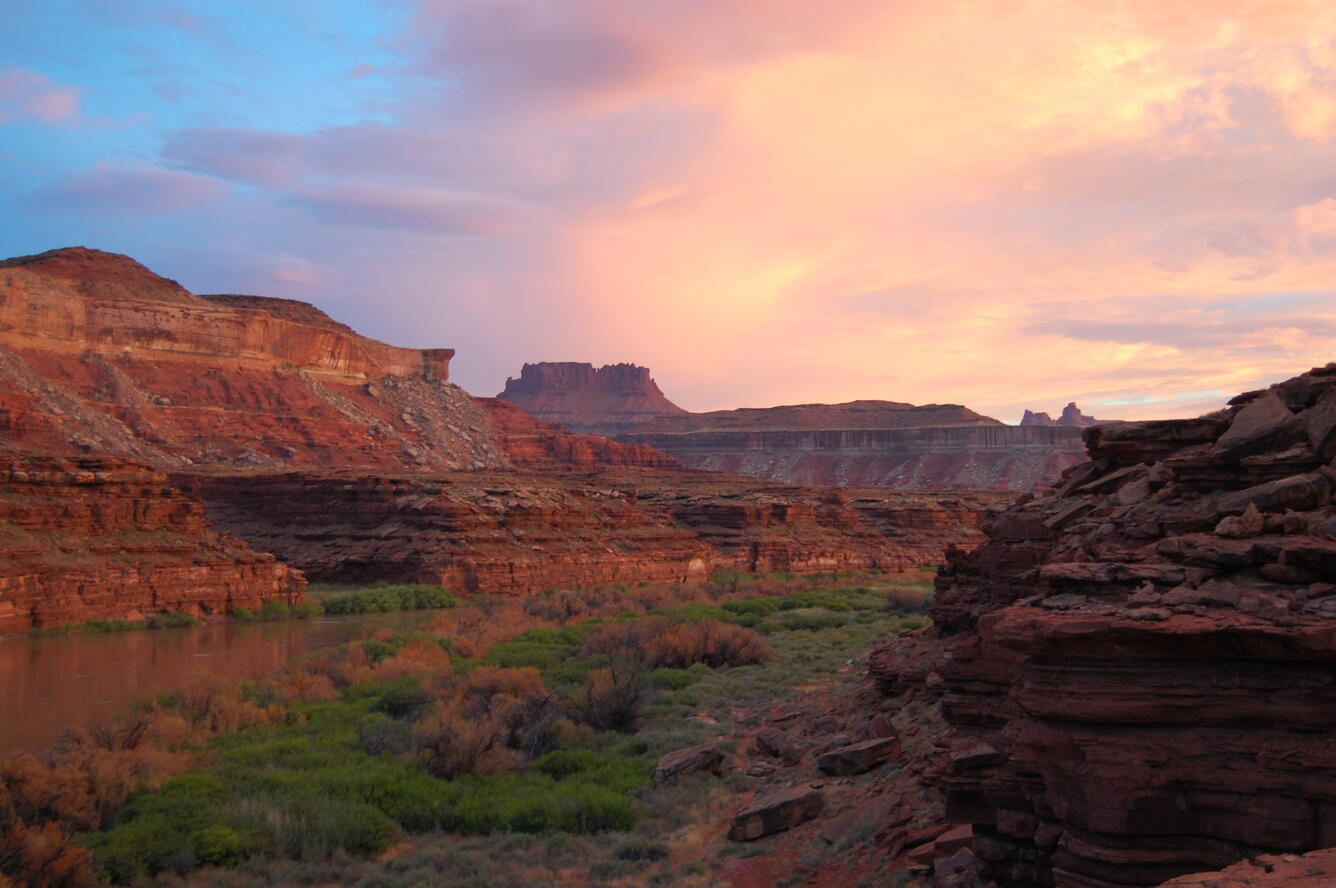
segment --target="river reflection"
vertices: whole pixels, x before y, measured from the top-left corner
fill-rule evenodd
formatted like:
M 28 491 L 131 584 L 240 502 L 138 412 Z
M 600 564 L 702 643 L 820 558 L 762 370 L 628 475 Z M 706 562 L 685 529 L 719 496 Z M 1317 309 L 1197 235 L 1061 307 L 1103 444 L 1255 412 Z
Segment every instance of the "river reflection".
M 80 633 L 60 636 L 0 638 L 0 757 L 19 749 L 35 749 L 49 745 L 66 728 L 101 720 L 150 694 L 172 689 L 199 676 L 260 677 L 279 670 L 296 654 L 358 638 L 373 628 L 407 629 L 429 620 L 430 612 L 408 612 L 249 624 L 223 623 L 172 629 L 138 630 L 104 634 Z

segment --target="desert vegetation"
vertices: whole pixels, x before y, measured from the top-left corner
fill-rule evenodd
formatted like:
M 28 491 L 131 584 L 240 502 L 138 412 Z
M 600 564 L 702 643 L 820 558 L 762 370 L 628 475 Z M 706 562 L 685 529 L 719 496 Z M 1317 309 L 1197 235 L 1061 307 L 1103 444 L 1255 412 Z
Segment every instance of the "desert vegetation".
M 75 732 L 43 756 L 19 755 L 0 764 L 0 873 L 18 885 L 72 886 L 98 879 L 117 884 L 250 884 L 250 879 L 285 882 L 296 865 L 321 873 L 326 860 L 348 865 L 337 884 L 353 884 L 364 875 L 375 884 L 411 884 L 416 867 L 436 867 L 435 884 L 509 884 L 507 872 L 578 869 L 587 884 L 655 873 L 662 883 L 704 875 L 700 863 L 673 851 L 658 838 L 691 822 L 690 812 L 730 786 L 713 778 L 680 787 L 655 787 L 649 777 L 659 755 L 725 733 L 737 702 L 786 694 L 815 675 L 827 675 L 886 631 L 920 625 L 921 618 L 887 610 L 887 585 L 881 578 L 717 576 L 703 584 L 553 592 L 523 600 L 481 598 L 444 608 L 416 632 L 375 632 L 364 639 L 300 657 L 281 673 L 260 682 L 202 682 L 144 703 L 112 725 Z M 446 879 L 437 849 L 466 847 L 478 873 Z M 498 842 L 520 842 L 526 851 L 507 868 L 490 857 Z

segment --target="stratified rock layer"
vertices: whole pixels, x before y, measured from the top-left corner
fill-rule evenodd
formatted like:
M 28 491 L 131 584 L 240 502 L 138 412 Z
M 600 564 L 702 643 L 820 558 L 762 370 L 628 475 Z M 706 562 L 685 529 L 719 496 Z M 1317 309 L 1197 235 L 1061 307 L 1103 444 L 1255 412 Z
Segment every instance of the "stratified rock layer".
M 1157 884 L 1176 875 L 1220 868 L 1257 853 L 1300 852 L 1336 844 L 1336 508 L 1331 501 L 1336 479 L 1336 368 L 1336 363 L 1233 401 L 1228 410 L 1198 419 L 1094 427 L 1085 434 L 1092 462 L 1072 469 L 1054 495 L 1024 503 L 992 522 L 989 541 L 969 555 L 954 553 L 939 576 L 933 619 L 954 646 L 942 673 L 944 711 L 956 730 L 950 762 L 938 776 L 951 818 L 975 824 L 975 852 L 998 885 L 1088 888 Z
M 917 428 L 723 431 L 702 431 L 678 433 L 639 433 L 622 437 L 670 455 L 685 467 L 753 476 L 786 483 L 899 489 L 956 489 L 1037 491 L 1049 487 L 1066 469 L 1086 461 L 1079 429 L 1063 427 L 1008 427 L 1000 424 Z
M 1086 460 L 1078 427 L 1087 420 L 1072 404 L 1061 422 L 1021 430 L 957 405 L 915 405 L 893 401 L 861 400 L 838 404 L 810 404 L 689 413 L 666 400 L 646 368 L 623 364 L 601 367 L 575 363 L 525 364 L 519 379 L 510 378 L 500 397 L 539 419 L 579 432 L 606 435 L 667 454 L 687 468 L 747 475 L 790 484 L 911 489 L 981 489 L 1038 491 L 1057 479 L 1065 469 Z
M 666 398 L 646 368 L 624 363 L 594 368 L 592 364 L 571 362 L 524 363 L 519 378 L 508 378 L 504 389 L 498 396 L 542 421 L 559 425 L 575 433 L 615 436 L 660 418 L 686 412 Z
M 237 607 L 257 608 L 266 600 L 298 601 L 306 584 L 302 576 L 268 555 L 251 552 L 243 541 L 214 532 L 206 524 L 202 505 L 169 486 L 165 475 L 115 459 L 35 457 L 0 453 L 0 635 L 97 619 L 143 619 L 164 610 L 198 615 L 230 612 Z
M 976 545 L 984 517 L 1005 507 L 1006 497 L 982 492 L 931 494 L 814 490 L 698 473 L 637 468 L 574 475 L 522 472 L 413 476 L 292 473 L 277 475 L 179 475 L 175 482 L 206 502 L 212 523 L 308 572 L 312 579 L 349 582 L 381 580 L 438 583 L 457 590 L 516 593 L 608 583 L 705 578 L 717 569 L 806 572 L 877 568 L 897 570 L 928 565 L 950 544 Z

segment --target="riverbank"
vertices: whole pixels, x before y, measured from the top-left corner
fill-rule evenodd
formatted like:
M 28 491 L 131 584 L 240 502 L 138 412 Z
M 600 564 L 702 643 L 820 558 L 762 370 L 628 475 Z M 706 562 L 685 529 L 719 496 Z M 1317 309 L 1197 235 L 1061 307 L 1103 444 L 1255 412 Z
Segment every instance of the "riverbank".
M 889 588 L 897 605 L 927 596 L 923 586 L 862 585 L 736 579 L 707 589 L 655 589 L 551 594 L 520 602 L 490 602 L 442 611 L 421 628 L 352 642 L 301 659 L 270 681 L 248 684 L 225 709 L 255 726 L 209 740 L 189 718 L 193 741 L 208 747 L 186 766 L 190 774 L 165 780 L 84 843 L 95 852 L 92 865 L 123 881 L 188 874 L 191 884 L 221 884 L 200 864 L 227 864 L 283 881 L 295 857 L 314 869 L 326 854 L 380 855 L 397 843 L 423 849 L 451 834 L 544 833 L 568 835 L 581 848 L 584 877 L 653 873 L 655 883 L 701 883 L 694 863 L 670 842 L 666 854 L 647 837 L 673 834 L 672 820 L 717 791 L 741 792 L 752 784 L 744 773 L 692 789 L 653 787 L 648 777 L 659 754 L 711 738 L 736 747 L 738 701 L 781 696 L 816 680 L 855 679 L 838 669 L 881 636 L 923 624 L 923 618 L 886 609 Z M 154 724 L 198 713 L 186 694 L 140 713 Z M 485 884 L 510 884 L 503 871 Z M 364 873 L 370 862 L 347 868 Z
M 139 620 L 95 620 L 30 630 L 27 634 L 35 637 L 84 633 L 104 633 L 148 629 L 179 628 L 204 623 L 249 622 L 272 622 L 309 619 L 323 615 L 351 615 L 439 609 L 457 606 L 459 599 L 443 587 L 420 584 L 382 584 L 367 586 L 332 584 L 312 584 L 306 588 L 305 600 L 292 606 L 280 600 L 269 600 L 255 610 L 241 607 L 229 614 L 199 616 L 166 610 Z

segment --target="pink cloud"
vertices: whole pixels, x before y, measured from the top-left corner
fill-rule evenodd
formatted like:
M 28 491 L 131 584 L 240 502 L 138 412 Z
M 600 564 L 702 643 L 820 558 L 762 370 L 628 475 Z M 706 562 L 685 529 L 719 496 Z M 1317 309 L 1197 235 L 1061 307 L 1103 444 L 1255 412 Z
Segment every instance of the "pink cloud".
M 526 359 L 647 362 L 673 399 L 692 408 L 875 398 L 962 403 L 1013 420 L 1022 407 L 1052 410 L 1074 398 L 1097 417 L 1162 416 L 1210 408 L 1225 396 L 1336 358 L 1336 151 L 1336 7 L 1316 0 L 1287 0 L 1227 9 L 1215 2 L 863 2 L 814 5 L 808 0 L 642 0 L 424 0 L 410 17 L 393 71 L 410 70 L 386 119 L 301 133 L 208 128 L 170 134 L 161 151 L 182 194 L 236 181 L 263 221 L 265 249 L 310 258 L 343 317 L 385 340 L 461 345 L 457 377 L 474 391 L 491 392 Z M 274 285 L 310 289 L 301 273 Z
M 365 228 L 377 228 L 470 235 L 500 236 L 515 230 L 531 213 L 531 209 L 520 203 L 495 196 L 444 189 L 384 185 L 342 184 L 297 191 L 288 198 L 291 202 L 308 211 L 321 222 Z
M 76 174 L 37 187 L 23 199 L 28 208 L 41 212 L 68 212 L 102 214 L 164 214 L 192 209 L 224 196 L 229 190 L 226 185 L 214 179 L 174 171 L 145 167 L 119 167 L 101 166 L 90 171 Z
M 0 73 L 0 124 L 26 119 L 51 124 L 75 122 L 79 117 L 80 88 L 60 85 L 38 72 L 20 68 L 12 68 Z

